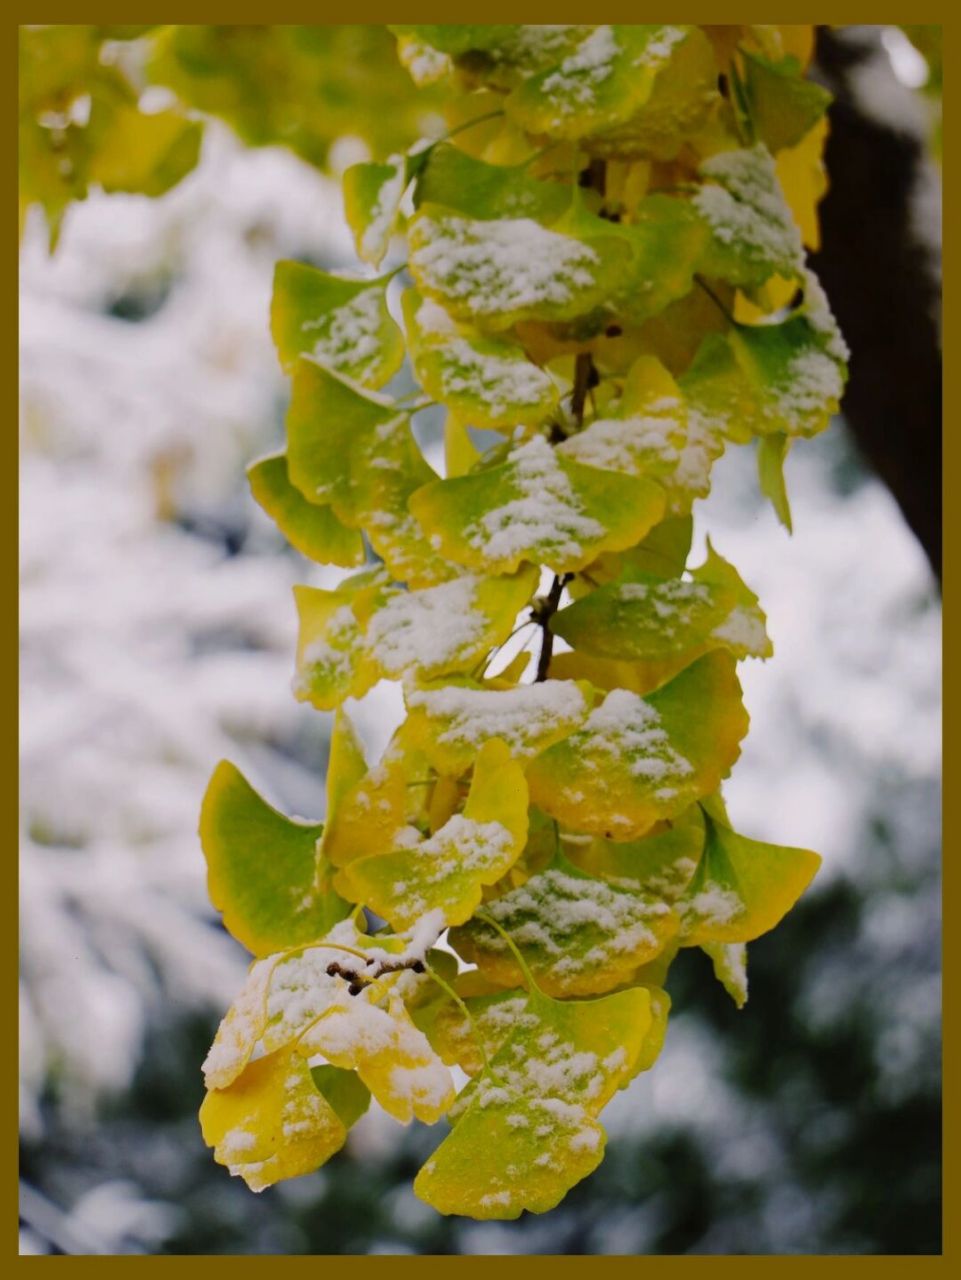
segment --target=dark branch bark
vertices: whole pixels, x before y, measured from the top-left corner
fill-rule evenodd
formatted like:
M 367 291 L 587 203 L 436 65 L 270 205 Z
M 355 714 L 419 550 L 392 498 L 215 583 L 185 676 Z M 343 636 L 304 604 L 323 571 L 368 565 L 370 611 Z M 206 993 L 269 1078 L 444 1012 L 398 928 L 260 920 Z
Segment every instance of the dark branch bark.
M 823 28 L 818 35 L 817 74 L 837 97 L 831 109 L 826 159 L 831 188 L 820 206 L 823 248 L 811 259 L 852 352 L 850 379 L 843 405 L 845 419 L 864 457 L 891 491 L 941 582 L 941 478 L 942 364 L 939 334 L 940 287 L 931 265 L 931 249 L 922 243 L 912 222 L 912 194 L 923 163 L 923 142 L 908 130 L 900 132 L 865 114 L 852 88 L 852 69 L 873 55 L 869 43 L 852 43 Z

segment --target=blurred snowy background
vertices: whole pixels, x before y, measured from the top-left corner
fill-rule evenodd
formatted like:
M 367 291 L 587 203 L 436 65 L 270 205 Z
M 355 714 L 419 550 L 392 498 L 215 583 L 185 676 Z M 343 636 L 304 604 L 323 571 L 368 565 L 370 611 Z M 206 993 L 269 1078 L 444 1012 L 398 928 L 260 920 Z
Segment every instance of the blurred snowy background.
M 295 631 L 291 584 L 338 577 L 291 552 L 247 494 L 244 465 L 280 440 L 286 389 L 267 333 L 273 262 L 291 256 L 328 268 L 353 264 L 336 184 L 280 148 L 247 149 L 212 124 L 199 168 L 164 198 L 96 197 L 69 210 L 59 251 L 49 258 L 38 224 L 29 223 L 22 253 L 22 690 L 21 1251 L 28 1253 L 925 1253 L 939 1250 L 939 957 L 940 603 L 926 560 L 886 489 L 863 469 L 841 424 L 791 453 L 787 468 L 796 532 L 789 539 L 757 493 L 752 452 L 732 448 L 716 469 L 713 496 L 698 509 L 698 527 L 762 597 L 777 655 L 741 668 L 753 728 L 726 792 L 734 824 L 748 835 L 820 849 L 825 864 L 812 891 L 778 931 L 751 948 L 751 1001 L 738 1015 L 699 954 L 683 953 L 669 980 L 675 1011 L 662 1061 L 608 1107 L 606 1163 L 551 1214 L 502 1225 L 443 1219 L 414 1198 L 408 1183 L 444 1129 L 402 1128 L 373 1108 L 325 1170 L 254 1196 L 210 1159 L 196 1124 L 202 1054 L 246 964 L 208 906 L 195 821 L 212 765 L 226 754 L 283 809 L 321 817 L 329 719 L 293 701 L 289 689 Z M 382 745 L 394 710 L 376 689 L 360 707 L 368 743 Z

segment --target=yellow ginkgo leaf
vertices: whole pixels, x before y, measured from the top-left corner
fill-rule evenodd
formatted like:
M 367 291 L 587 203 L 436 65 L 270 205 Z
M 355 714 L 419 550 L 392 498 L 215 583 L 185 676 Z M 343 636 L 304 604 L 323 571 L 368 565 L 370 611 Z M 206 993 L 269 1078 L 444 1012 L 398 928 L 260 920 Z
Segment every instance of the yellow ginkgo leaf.
M 366 626 L 370 615 L 389 595 L 388 579 L 382 570 L 372 570 L 349 578 L 334 591 L 296 585 L 294 592 L 299 618 L 296 670 L 293 691 L 298 701 L 307 701 L 319 710 L 333 710 L 348 697 L 360 697 L 378 680 L 380 672 L 366 642 Z
M 698 866 L 705 840 L 705 827 L 700 805 L 694 804 L 671 820 L 656 824 L 646 836 L 637 841 L 615 842 L 596 837 L 585 844 L 581 837 L 565 843 L 565 853 L 578 867 L 618 887 L 652 895 L 667 903 L 673 903 L 684 893 Z
M 353 897 L 367 904 L 397 930 L 408 929 L 429 912 L 439 912 L 445 925 L 457 925 L 468 919 L 481 901 L 481 886 L 498 882 L 521 853 L 527 839 L 527 788 L 522 767 L 513 760 L 505 742 L 492 738 L 478 752 L 468 798 L 462 814 L 455 814 L 431 837 L 388 852 L 352 861 L 346 869 L 346 878 L 353 889 Z
M 472 1014 L 479 1003 L 477 1022 L 491 1022 L 500 1046 L 489 1057 L 489 1067 L 474 1078 L 460 1096 L 452 1114 L 453 1130 L 423 1167 L 414 1183 L 415 1193 L 439 1211 L 481 1218 L 516 1219 L 522 1211 L 545 1212 L 556 1205 L 569 1188 L 593 1170 L 602 1158 L 605 1134 L 595 1118 L 609 1099 L 636 1071 L 656 1022 L 651 991 L 636 988 L 594 1000 L 559 1002 L 537 993 L 510 992 L 469 1002 Z
M 281 1180 L 314 1172 L 344 1145 L 348 1127 L 316 1086 L 305 1058 L 289 1049 L 275 1052 L 250 1063 L 229 1088 L 209 1091 L 199 1112 L 204 1141 L 214 1149 L 214 1160 L 228 1168 L 231 1174 L 242 1177 L 252 1191 L 259 1191 Z
M 579 870 L 559 854 L 548 868 L 528 878 L 524 883 L 485 905 L 484 913 L 451 932 L 450 943 L 466 961 L 477 964 L 486 977 L 505 986 L 524 981 L 524 974 L 501 933 L 485 921 L 488 916 L 513 938 L 537 985 L 551 996 L 581 996 L 605 993 L 628 981 L 635 970 L 658 954 L 678 928 L 678 917 L 659 897 L 634 887 L 624 888 Z
M 504 739 L 514 759 L 527 760 L 565 736 L 585 719 L 592 703 L 591 689 L 583 682 L 551 680 L 508 688 L 494 688 L 457 682 L 406 691 L 409 714 L 406 724 L 409 737 L 427 756 L 437 772 L 458 776 L 469 768 L 483 744 L 494 737 Z
M 572 830 L 624 841 L 639 839 L 658 821 L 680 813 L 694 801 L 716 789 L 737 758 L 748 723 L 732 656 L 717 650 L 706 655 L 646 699 L 625 690 L 613 689 L 576 732 L 537 756 L 527 771 L 532 801 Z

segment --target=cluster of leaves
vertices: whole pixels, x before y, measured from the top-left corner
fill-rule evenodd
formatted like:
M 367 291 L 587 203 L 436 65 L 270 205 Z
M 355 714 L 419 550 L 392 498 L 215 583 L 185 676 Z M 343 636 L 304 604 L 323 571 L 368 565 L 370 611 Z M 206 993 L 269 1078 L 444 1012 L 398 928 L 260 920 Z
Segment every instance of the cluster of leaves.
M 318 168 L 326 168 L 332 143 L 346 134 L 361 139 L 375 158 L 411 144 L 430 123 L 437 92 L 416 87 L 396 57 L 393 36 L 377 24 L 312 26 L 106 25 L 62 24 L 20 27 L 20 141 L 21 219 L 32 204 L 42 205 L 55 245 L 65 210 L 92 188 L 158 196 L 181 180 L 197 163 L 203 130 L 203 114 L 224 119 L 248 145 L 284 145 Z
M 658 1057 L 669 1013 L 663 980 L 680 947 L 703 947 L 736 1003 L 747 999 L 746 944 L 776 925 L 807 887 L 820 861 L 812 851 L 757 842 L 733 831 L 719 792 L 748 730 L 736 663 L 772 653 L 759 600 L 715 548 L 689 569 L 692 503 L 709 492 L 711 465 L 728 444 L 757 440 L 761 484 L 788 523 L 782 464 L 791 441 L 825 428 L 843 390 L 846 351 L 802 248 L 815 242 L 826 94 L 803 78 L 810 28 L 653 26 L 408 26 L 395 28 L 401 57 L 416 78 L 452 84 L 449 138 L 346 172 L 345 205 L 367 275 L 336 277 L 297 263 L 277 264 L 272 332 L 292 385 L 285 450 L 250 467 L 252 493 L 297 548 L 316 561 L 356 570 L 332 590 L 296 588 L 300 627 L 294 694 L 319 710 L 335 712 L 323 826 L 274 811 L 227 762 L 216 769 L 200 821 L 212 901 L 256 961 L 207 1058 L 202 1130 L 217 1159 L 255 1188 L 315 1169 L 340 1146 L 371 1095 L 398 1121 L 449 1119 L 452 1129 L 416 1178 L 415 1191 L 438 1211 L 494 1219 L 547 1210 L 602 1160 L 601 1107 Z M 401 681 L 407 714 L 379 762 L 367 762 L 344 705 L 384 679 Z M 444 478 L 420 453 L 411 421 L 429 402 L 446 407 Z M 409 191 L 406 266 L 378 276 Z M 388 394 L 405 357 L 424 398 Z M 504 647 L 525 628 L 539 655 Z M 470 1078 L 456 1095 L 451 1066 Z

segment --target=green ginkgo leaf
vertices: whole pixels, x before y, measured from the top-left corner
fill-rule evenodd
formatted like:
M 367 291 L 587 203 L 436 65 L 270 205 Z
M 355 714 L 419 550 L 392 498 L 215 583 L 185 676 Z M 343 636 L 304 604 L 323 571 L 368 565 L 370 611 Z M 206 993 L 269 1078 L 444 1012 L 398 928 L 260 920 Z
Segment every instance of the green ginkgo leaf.
M 521 853 L 527 838 L 527 789 L 522 768 L 512 760 L 507 746 L 496 738 L 485 743 L 477 757 L 468 798 L 462 814 L 455 814 L 431 837 L 395 850 L 350 862 L 345 873 L 358 901 L 363 901 L 398 930 L 410 928 L 430 912 L 438 913 L 443 924 L 454 925 L 468 919 L 481 901 L 481 886 L 498 882 Z
M 187 119 L 179 108 L 151 113 L 140 111 L 136 105 L 98 99 L 94 96 L 89 129 L 97 133 L 97 144 L 90 157 L 88 177 L 108 192 L 131 192 L 155 197 L 164 194 L 197 165 L 204 129 L 199 122 Z M 104 117 L 98 124 L 96 117 L 102 110 Z
M 208 870 L 208 891 L 212 904 L 222 912 L 225 928 L 257 957 L 323 936 L 352 909 L 327 885 L 324 867 L 316 851 L 324 826 L 291 819 L 274 809 L 252 788 L 233 764 L 223 760 L 214 771 L 205 795 L 200 817 L 200 836 Z
M 820 856 L 810 850 L 767 844 L 738 835 L 723 822 L 705 812 L 706 838 L 701 862 L 685 893 L 676 905 L 681 915 L 683 945 L 749 942 L 773 928 L 793 906 L 812 880 L 821 862 Z
M 507 217 L 485 220 L 474 219 L 433 204 L 423 204 L 409 224 L 409 268 L 421 293 L 442 303 L 455 317 L 494 329 L 504 329 L 522 320 L 570 320 L 588 313 L 605 300 L 631 263 L 632 251 L 623 238 L 609 233 L 585 240 L 549 229 L 528 217 Z
M 451 932 L 450 943 L 466 961 L 478 965 L 484 976 L 505 987 L 524 981 L 524 975 L 501 933 L 485 921 L 489 915 L 513 940 L 540 989 L 553 996 L 584 996 L 604 993 L 630 980 L 636 968 L 651 961 L 678 930 L 679 918 L 658 896 L 626 888 L 588 874 L 558 855 L 549 867 L 526 880 L 524 884 L 487 903 L 482 914 Z
M 506 104 L 508 112 L 527 132 L 567 140 L 579 140 L 605 154 L 625 156 L 651 154 L 666 157 L 676 151 L 680 138 L 704 119 L 717 93 L 710 46 L 701 32 L 692 26 L 636 25 L 600 25 L 567 56 L 548 69 L 529 78 L 512 93 Z
M 704 942 L 701 947 L 711 960 L 715 976 L 733 1000 L 737 1008 L 743 1008 L 748 998 L 747 946 L 743 943 Z
M 656 1038 L 658 998 L 645 988 L 635 988 L 594 1000 L 558 1002 L 538 992 L 512 992 L 467 1003 L 473 1014 L 478 1002 L 487 1006 L 477 1020 L 493 1023 L 501 1043 L 490 1057 L 489 1066 L 465 1088 L 451 1114 L 453 1130 L 422 1168 L 413 1185 L 417 1195 L 440 1212 L 470 1215 L 475 1218 L 516 1219 L 522 1211 L 545 1212 L 557 1204 L 569 1188 L 593 1170 L 601 1160 L 606 1135 L 595 1118 L 614 1093 L 631 1079 L 647 1049 L 647 1039 Z
M 437 302 L 423 300 L 412 288 L 404 294 L 403 305 L 410 357 L 415 377 L 428 394 L 457 412 L 462 418 L 478 428 L 508 428 L 522 422 L 534 427 L 558 404 L 559 390 L 551 376 L 529 359 L 520 345 L 501 338 L 483 337 L 456 323 Z
M 744 70 L 743 82 L 746 101 L 752 123 L 758 137 L 772 153 L 796 145 L 825 113 L 832 100 L 832 95 L 822 86 L 804 76 L 796 58 L 790 56 L 774 62 L 753 51 L 741 48 Z
M 342 524 L 330 506 L 309 502 L 289 480 L 286 454 L 280 453 L 259 459 L 248 468 L 247 475 L 253 497 L 274 521 L 290 543 L 305 556 L 320 563 L 356 568 L 364 563 L 365 552 L 361 533 Z
M 685 296 L 693 286 L 694 275 L 701 267 L 709 236 L 703 221 L 688 201 L 661 194 L 653 194 L 638 203 L 632 222 L 619 227 L 619 233 L 633 250 L 633 265 L 612 298 L 612 308 L 631 323 L 639 324 L 660 313 L 671 303 Z
M 772 649 L 757 599 L 733 568 L 709 543 L 706 562 L 691 572 L 690 580 L 658 577 L 626 567 L 618 581 L 600 587 L 558 612 L 550 621 L 551 629 L 578 650 L 595 657 L 634 663 L 633 689 L 646 691 L 656 688 L 702 655 L 716 648 L 726 648 L 737 657 L 770 657 Z
M 625 689 L 613 689 L 579 729 L 538 756 L 527 769 L 532 801 L 568 828 L 623 841 L 639 839 L 659 820 L 671 817 L 716 789 L 737 758 L 748 724 L 732 655 L 716 650 L 701 658 L 646 699 Z
M 282 363 L 289 373 L 303 355 L 338 374 L 371 388 L 381 388 L 400 368 L 405 353 L 402 333 L 386 307 L 386 286 L 390 277 L 368 280 L 345 279 L 295 261 L 281 261 L 276 264 L 271 309 L 271 330 Z
M 411 496 L 410 509 L 433 544 L 448 559 L 488 573 L 512 572 L 524 561 L 545 563 L 558 574 L 583 568 L 602 551 L 623 549 L 639 541 L 659 521 L 665 507 L 662 488 L 648 479 L 601 470 L 557 454 L 542 437 L 537 436 L 513 450 L 504 463 L 460 477 L 436 481 Z
M 453 567 L 445 564 L 430 546 L 407 507 L 410 495 L 436 476 L 419 451 L 411 431 L 409 415 L 386 398 L 359 390 L 311 361 L 301 357 L 293 372 L 291 401 L 287 417 L 289 479 L 310 501 L 330 504 L 338 518 L 350 528 L 363 528 L 395 579 L 415 587 L 431 585 L 454 575 Z
M 788 531 L 792 533 L 792 520 L 784 473 L 784 465 L 791 443 L 790 439 L 781 432 L 762 436 L 758 439 L 757 458 L 759 485 L 762 494 L 770 500 L 780 522 Z
M 549 224 L 561 215 L 571 202 L 571 189 L 564 184 L 530 178 L 527 165 L 495 165 L 474 157 L 452 144 L 441 143 L 433 147 L 417 178 L 414 193 L 414 206 L 434 205 L 478 219 L 527 218 Z

